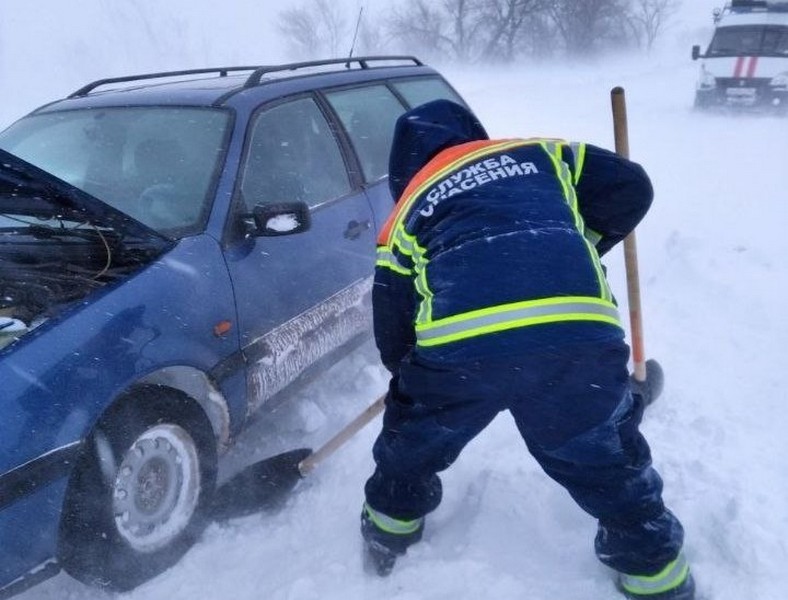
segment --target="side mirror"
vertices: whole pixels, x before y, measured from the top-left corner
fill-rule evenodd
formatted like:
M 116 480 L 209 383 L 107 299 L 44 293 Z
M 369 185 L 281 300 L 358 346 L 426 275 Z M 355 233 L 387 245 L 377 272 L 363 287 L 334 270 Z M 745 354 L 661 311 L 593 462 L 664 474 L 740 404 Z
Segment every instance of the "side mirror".
M 254 207 L 253 212 L 254 229 L 251 234 L 257 236 L 275 236 L 288 235 L 307 231 L 311 225 L 311 219 L 309 207 L 305 202 L 288 202 L 284 203 L 260 204 Z
M 692 60 L 696 60 L 701 57 L 700 50 L 700 46 L 698 45 L 693 45 L 692 48 Z

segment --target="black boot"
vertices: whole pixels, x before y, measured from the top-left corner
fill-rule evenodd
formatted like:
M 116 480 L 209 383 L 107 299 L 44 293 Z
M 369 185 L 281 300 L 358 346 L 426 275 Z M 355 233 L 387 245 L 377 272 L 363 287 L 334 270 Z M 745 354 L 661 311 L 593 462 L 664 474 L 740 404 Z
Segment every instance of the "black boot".
M 424 518 L 411 521 L 402 521 L 390 518 L 377 512 L 365 505 L 361 515 L 361 531 L 364 542 L 364 567 L 365 571 L 381 576 L 387 576 L 393 568 L 398 556 L 405 554 L 408 547 L 421 539 L 424 527 Z M 379 525 L 383 521 L 388 525 L 394 525 L 388 530 L 384 529 Z

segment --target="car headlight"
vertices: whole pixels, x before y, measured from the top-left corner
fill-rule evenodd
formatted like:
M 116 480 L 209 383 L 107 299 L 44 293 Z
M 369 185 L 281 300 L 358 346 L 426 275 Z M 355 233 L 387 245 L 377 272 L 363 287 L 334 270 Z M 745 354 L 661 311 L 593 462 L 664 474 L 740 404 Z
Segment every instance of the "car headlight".
M 698 82 L 698 89 L 703 90 L 713 89 L 716 85 L 716 80 L 713 74 L 708 71 L 704 68 L 702 68 L 700 74 Z
M 783 72 L 771 79 L 770 85 L 775 88 L 781 88 L 788 91 L 788 72 Z

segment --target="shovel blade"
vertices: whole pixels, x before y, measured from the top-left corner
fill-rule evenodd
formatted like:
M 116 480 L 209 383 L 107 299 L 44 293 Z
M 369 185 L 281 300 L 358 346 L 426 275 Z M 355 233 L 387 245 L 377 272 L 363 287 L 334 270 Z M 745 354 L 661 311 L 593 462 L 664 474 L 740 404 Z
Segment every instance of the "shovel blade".
M 640 381 L 631 376 L 630 379 L 632 393 L 641 396 L 645 406 L 652 404 L 662 393 L 664 386 L 664 372 L 660 364 L 655 359 L 649 359 L 645 362 L 646 372 L 646 377 L 644 381 Z
M 231 478 L 216 490 L 212 507 L 212 517 L 217 520 L 225 520 L 279 507 L 302 477 L 299 467 L 300 462 L 312 453 L 311 449 L 301 448 L 271 457 L 249 465 Z

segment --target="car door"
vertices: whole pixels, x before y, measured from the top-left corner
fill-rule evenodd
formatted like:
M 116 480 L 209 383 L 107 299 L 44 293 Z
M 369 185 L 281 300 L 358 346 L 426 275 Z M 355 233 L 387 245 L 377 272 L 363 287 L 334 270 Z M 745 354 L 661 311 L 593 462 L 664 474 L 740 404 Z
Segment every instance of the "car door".
M 253 117 L 248 135 L 233 216 L 238 222 L 246 222 L 257 204 L 302 201 L 310 205 L 311 229 L 302 233 L 264 237 L 246 234 L 227 247 L 228 266 L 233 282 L 237 306 L 239 332 L 247 371 L 249 409 L 253 410 L 292 381 L 305 369 L 322 357 L 371 327 L 369 297 L 374 266 L 375 233 L 371 208 L 362 190 L 353 188 L 337 136 L 314 97 L 308 95 L 263 108 Z

